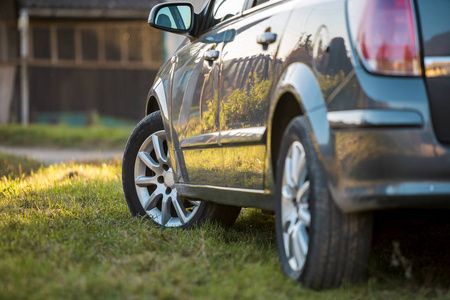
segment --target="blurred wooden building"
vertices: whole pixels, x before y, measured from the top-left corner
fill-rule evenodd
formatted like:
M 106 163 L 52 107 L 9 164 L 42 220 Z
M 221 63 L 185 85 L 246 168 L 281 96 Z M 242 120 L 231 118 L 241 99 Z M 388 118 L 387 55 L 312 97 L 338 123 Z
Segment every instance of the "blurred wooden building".
M 162 1 L 158 0 L 0 0 L 0 123 L 20 120 L 23 103 L 28 103 L 28 113 L 30 122 L 82 124 L 91 122 L 94 115 L 98 115 L 107 120 L 138 120 L 143 117 L 143 111 L 148 90 L 163 60 L 163 38 L 162 33 L 149 27 L 147 23 L 148 14 L 151 8 Z

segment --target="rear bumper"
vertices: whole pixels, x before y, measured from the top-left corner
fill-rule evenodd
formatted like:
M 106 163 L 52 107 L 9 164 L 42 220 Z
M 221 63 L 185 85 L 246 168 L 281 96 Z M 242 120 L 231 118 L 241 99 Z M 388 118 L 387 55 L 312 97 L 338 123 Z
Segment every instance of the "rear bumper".
M 328 177 L 328 183 L 331 194 L 340 208 L 345 212 L 350 212 L 400 207 L 435 207 L 450 208 L 450 149 L 440 144 L 435 137 L 430 123 L 417 112 L 412 111 L 376 110 L 356 110 L 352 111 L 328 112 L 328 118 L 331 129 L 331 138 L 334 146 L 330 153 L 322 153 L 322 161 Z
M 330 189 L 332 196 L 342 211 L 346 213 L 394 208 L 418 208 L 435 209 L 439 208 L 446 209 L 450 209 L 450 182 L 427 181 L 415 182 L 405 182 L 398 183 L 386 183 L 350 185 L 343 189 Z

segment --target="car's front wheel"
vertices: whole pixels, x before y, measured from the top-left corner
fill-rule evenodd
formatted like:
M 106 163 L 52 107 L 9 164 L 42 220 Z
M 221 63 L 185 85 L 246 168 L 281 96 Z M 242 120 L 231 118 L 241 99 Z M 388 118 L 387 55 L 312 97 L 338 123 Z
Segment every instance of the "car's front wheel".
M 165 132 L 160 112 L 158 111 L 144 118 L 136 127 L 130 136 L 124 152 L 122 171 L 122 180 L 124 192 L 129 209 L 134 216 L 147 216 L 156 224 L 165 227 L 171 227 L 190 228 L 208 221 L 216 222 L 226 225 L 233 224 L 242 208 L 183 198 L 178 194 L 175 182 L 175 175 L 170 162 Z
M 366 276 L 372 233 L 372 215 L 368 213 L 343 214 L 334 203 L 326 185 L 325 175 L 313 146 L 308 123 L 304 117 L 297 117 L 289 124 L 282 141 L 278 162 L 276 193 L 276 230 L 279 255 L 283 271 L 288 276 L 299 281 L 306 286 L 319 289 L 337 286 L 344 281 L 354 282 L 362 279 Z

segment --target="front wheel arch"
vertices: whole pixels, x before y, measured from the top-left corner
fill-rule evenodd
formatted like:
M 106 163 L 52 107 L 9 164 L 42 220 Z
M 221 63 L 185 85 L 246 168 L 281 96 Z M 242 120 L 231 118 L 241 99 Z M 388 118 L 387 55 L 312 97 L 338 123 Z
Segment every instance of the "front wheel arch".
M 160 111 L 160 108 L 157 100 L 156 97 L 152 96 L 148 99 L 146 109 L 146 116 L 149 115 L 154 112 L 159 111 Z

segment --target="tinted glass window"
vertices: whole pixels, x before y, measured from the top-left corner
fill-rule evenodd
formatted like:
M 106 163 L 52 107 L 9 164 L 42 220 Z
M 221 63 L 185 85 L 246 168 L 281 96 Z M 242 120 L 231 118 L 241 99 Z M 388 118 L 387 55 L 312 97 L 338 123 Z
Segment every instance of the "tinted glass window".
M 449 15 L 450 9 L 450 1 L 446 0 L 436 0 L 432 1 L 428 0 L 418 0 L 419 14 L 420 15 L 424 47 L 424 54 L 427 56 L 450 56 L 450 19 Z
M 264 3 L 269 1 L 271 0 L 255 0 L 253 6 L 256 6 Z
M 244 0 L 217 0 L 214 4 L 212 11 L 212 25 L 214 25 L 226 20 L 234 16 L 239 14 L 242 10 L 246 1 Z

